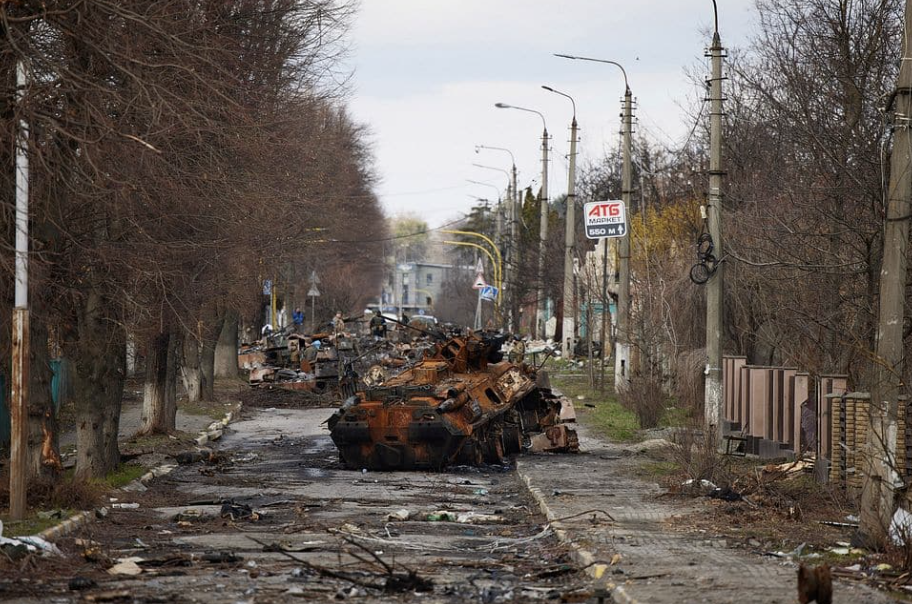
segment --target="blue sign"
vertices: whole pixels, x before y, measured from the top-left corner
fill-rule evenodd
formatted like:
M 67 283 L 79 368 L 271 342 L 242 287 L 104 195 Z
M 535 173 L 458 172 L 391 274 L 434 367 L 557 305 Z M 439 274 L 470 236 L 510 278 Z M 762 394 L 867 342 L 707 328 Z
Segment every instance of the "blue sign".
M 272 281 L 268 279 L 266 279 L 263 283 L 263 295 L 271 295 L 272 289 Z
M 480 295 L 482 299 L 490 301 L 495 301 L 497 297 L 498 293 L 498 288 L 490 285 L 487 285 L 480 290 Z

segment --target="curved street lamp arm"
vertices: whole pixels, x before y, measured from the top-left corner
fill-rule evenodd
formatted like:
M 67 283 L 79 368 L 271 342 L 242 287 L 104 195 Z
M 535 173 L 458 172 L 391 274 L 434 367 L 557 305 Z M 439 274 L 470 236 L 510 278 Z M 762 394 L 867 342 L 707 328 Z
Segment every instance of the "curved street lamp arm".
M 470 242 L 461 242 L 445 240 L 441 243 L 453 245 L 470 247 L 481 250 L 488 258 L 492 265 L 496 271 L 497 266 L 494 258 L 490 252 L 483 246 Z M 502 282 L 501 284 L 496 276 L 495 279 L 499 284 L 498 289 L 502 291 Z
M 714 12 L 714 35 L 718 35 L 719 26 L 718 25 L 718 9 L 716 0 L 712 0 L 713 4 Z
M 499 171 L 507 175 L 508 179 L 511 179 L 510 173 L 506 170 L 490 166 L 483 165 L 481 164 L 473 163 L 472 166 L 486 169 Z
M 497 192 L 498 197 L 498 201 L 500 201 L 501 192 L 501 188 L 493 184 L 484 182 L 467 179 L 467 183 L 468 182 L 475 185 L 486 186 L 495 189 Z
M 576 120 L 576 107 L 574 99 L 570 95 L 542 84 L 542 88 L 553 93 L 563 96 L 567 98 L 571 101 L 573 109 L 573 119 Z
M 505 148 L 492 146 L 480 145 L 476 145 L 476 154 L 479 149 L 496 150 L 503 151 L 509 153 L 511 157 L 511 161 L 514 166 L 516 164 L 514 156 L 510 150 Z
M 537 114 L 541 119 L 543 123 L 543 129 L 547 131 L 546 121 L 544 115 L 540 112 L 536 110 L 517 106 L 499 102 L 495 103 L 495 107 L 499 108 L 510 109 L 514 109 L 531 113 Z
M 603 63 L 614 65 L 621 70 L 625 81 L 626 92 L 629 93 L 630 89 L 626 71 L 620 63 L 614 61 L 608 60 L 585 57 L 570 55 L 554 53 L 554 56 L 563 58 Z

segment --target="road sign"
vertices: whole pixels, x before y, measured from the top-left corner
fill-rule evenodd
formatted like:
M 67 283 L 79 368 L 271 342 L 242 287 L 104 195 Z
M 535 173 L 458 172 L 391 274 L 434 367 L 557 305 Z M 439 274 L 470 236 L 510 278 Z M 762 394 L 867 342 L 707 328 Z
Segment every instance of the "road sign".
M 312 270 L 309 280 L 310 284 L 316 285 L 320 283 L 321 282 L 315 270 Z
M 497 297 L 498 293 L 498 287 L 487 285 L 481 288 L 480 295 L 482 299 L 491 301 L 495 301 Z
M 307 295 L 312 297 L 316 297 L 321 295 L 320 292 L 317 287 L 316 284 L 312 284 L 310 288 L 307 294 Z
M 485 272 L 484 271 L 483 264 L 481 259 L 478 259 L 475 269 L 476 274 L 481 275 Z
M 269 296 L 272 292 L 272 281 L 268 279 L 267 279 L 263 281 L 263 295 Z
M 488 286 L 482 275 L 478 274 L 475 279 L 474 283 L 472 287 L 474 289 L 478 289 L 480 290 Z
M 587 238 L 594 239 L 621 237 L 627 235 L 628 231 L 626 212 L 624 202 L 620 200 L 608 200 L 610 201 L 589 202 L 584 205 L 584 222 Z

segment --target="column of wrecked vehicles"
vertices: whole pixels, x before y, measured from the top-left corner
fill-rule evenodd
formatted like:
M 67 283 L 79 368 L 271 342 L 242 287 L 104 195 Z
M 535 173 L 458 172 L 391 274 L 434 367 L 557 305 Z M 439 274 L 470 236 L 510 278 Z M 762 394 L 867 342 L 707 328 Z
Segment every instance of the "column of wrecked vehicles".
M 241 346 L 238 366 L 248 370 L 251 388 L 282 388 L 341 405 L 328 420 L 331 436 L 347 468 L 377 470 L 441 469 L 453 465 L 499 464 L 512 454 L 523 452 L 577 452 L 579 448 L 572 402 L 549 387 L 547 373 L 537 364 L 504 360 L 504 347 L 512 344 L 504 334 L 440 329 L 400 323 L 395 333 L 357 335 L 342 329 L 306 335 L 286 332 L 270 334 L 255 344 Z

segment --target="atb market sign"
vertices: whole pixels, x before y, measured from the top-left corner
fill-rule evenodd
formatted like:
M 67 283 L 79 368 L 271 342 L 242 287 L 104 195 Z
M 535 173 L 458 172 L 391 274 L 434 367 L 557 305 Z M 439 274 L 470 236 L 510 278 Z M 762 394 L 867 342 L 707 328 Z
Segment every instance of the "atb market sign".
M 586 203 L 584 207 L 584 222 L 587 238 L 596 239 L 624 237 L 628 232 L 628 226 L 624 201 L 618 200 L 610 200 Z

